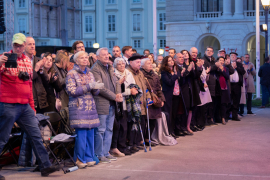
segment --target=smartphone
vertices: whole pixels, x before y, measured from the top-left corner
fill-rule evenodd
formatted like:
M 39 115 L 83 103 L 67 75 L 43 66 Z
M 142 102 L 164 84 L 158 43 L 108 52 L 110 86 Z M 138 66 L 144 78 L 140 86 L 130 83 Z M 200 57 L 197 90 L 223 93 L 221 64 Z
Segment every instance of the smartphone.
M 8 57 L 8 61 L 5 63 L 5 67 L 8 68 L 17 68 L 17 54 L 15 53 L 7 53 L 3 54 L 7 57 Z

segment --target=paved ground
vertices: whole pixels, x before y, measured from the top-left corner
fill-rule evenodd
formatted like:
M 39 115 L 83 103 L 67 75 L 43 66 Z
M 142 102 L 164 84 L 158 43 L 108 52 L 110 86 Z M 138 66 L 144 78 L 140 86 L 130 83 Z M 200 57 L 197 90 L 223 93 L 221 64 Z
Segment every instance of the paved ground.
M 226 126 L 222 125 L 207 127 L 203 132 L 198 132 L 193 136 L 178 138 L 178 145 L 169 147 L 161 146 L 156 147 L 150 152 L 140 152 L 128 157 L 120 158 L 115 162 L 108 164 L 100 164 L 96 166 L 66 174 L 60 171 L 51 175 L 46 179 L 62 180 L 81 179 L 97 179 L 142 180 L 147 179 L 164 180 L 176 179 L 207 180 L 247 180 L 270 179 L 270 113 L 270 109 L 258 109 L 254 108 L 253 110 L 258 116 L 245 116 L 241 122 L 230 121 Z M 5 176 L 7 180 L 15 180 L 17 179 L 24 180 L 45 178 L 40 177 L 40 174 L 27 171 L 18 171 L 26 169 L 10 166 L 4 168 L 0 173 Z

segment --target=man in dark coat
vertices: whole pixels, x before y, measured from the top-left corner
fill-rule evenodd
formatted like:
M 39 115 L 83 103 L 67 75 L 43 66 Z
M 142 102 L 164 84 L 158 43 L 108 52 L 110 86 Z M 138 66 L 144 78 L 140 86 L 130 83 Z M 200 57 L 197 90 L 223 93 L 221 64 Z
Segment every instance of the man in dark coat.
M 211 95 L 212 101 L 208 106 L 207 109 L 208 115 L 211 119 L 211 121 L 208 121 L 208 124 L 215 124 L 214 121 L 214 116 L 216 109 L 216 97 L 215 99 L 216 93 L 216 84 L 217 78 L 216 80 L 216 75 L 218 68 L 216 65 L 215 58 L 213 57 L 214 51 L 213 47 L 208 46 L 202 59 L 204 59 L 204 65 L 205 69 L 210 68 L 211 68 L 209 76 L 209 79 L 207 80 L 207 84 Z
M 241 95 L 241 88 L 243 85 L 243 76 L 246 72 L 241 62 L 236 62 L 238 54 L 234 52 L 231 52 L 230 55 L 231 62 L 234 69 L 234 72 L 231 76 L 230 74 L 231 89 L 232 107 L 231 105 L 232 116 L 232 120 L 239 121 L 241 120 L 238 118 L 238 114 L 239 106 Z
M 262 104 L 261 108 L 265 108 L 266 104 L 270 103 L 269 102 L 270 86 L 270 61 L 268 56 L 265 60 L 265 64 L 264 65 L 260 67 L 259 72 L 258 74 L 260 78 L 260 82 L 262 89 Z

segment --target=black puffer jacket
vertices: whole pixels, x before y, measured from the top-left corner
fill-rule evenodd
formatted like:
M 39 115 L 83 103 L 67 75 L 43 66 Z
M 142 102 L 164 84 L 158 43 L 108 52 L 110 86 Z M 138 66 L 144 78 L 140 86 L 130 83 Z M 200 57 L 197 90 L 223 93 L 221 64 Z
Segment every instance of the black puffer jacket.
M 264 65 L 260 67 L 259 71 L 258 75 L 259 73 L 260 80 L 260 84 L 262 85 L 269 86 L 270 84 L 270 63 L 265 63 Z

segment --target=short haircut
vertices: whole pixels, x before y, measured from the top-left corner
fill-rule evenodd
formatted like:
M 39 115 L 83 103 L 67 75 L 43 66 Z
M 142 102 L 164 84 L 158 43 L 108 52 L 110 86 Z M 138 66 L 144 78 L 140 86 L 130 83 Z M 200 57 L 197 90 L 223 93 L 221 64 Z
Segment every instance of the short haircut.
M 84 51 L 81 51 L 77 52 L 74 56 L 74 61 L 76 62 L 79 57 L 83 55 L 89 56 L 88 55 L 88 53 Z
M 83 41 L 79 40 L 77 41 L 75 41 L 72 46 L 72 50 L 76 50 L 76 46 L 81 43 L 84 45 Z
M 121 61 L 125 63 L 126 65 L 126 61 L 121 57 L 119 57 L 115 59 L 113 65 L 113 66 L 115 69 L 120 61 Z
M 125 54 L 125 51 L 133 48 L 131 47 L 133 46 L 124 46 L 122 49 L 122 54 Z
M 248 55 L 250 58 L 250 55 L 248 53 L 243 56 Z
M 174 48 L 170 48 L 169 51 L 172 50 L 174 50 L 174 53 L 176 53 L 176 50 Z
M 269 62 L 269 57 L 266 57 L 265 60 L 266 63 Z
M 99 49 L 98 49 L 96 53 L 97 56 L 99 56 L 101 51 L 104 50 L 108 51 L 108 48 L 104 47 Z
M 114 48 L 119 47 L 117 48 L 121 49 L 120 46 L 116 45 L 112 47 Z
M 133 49 L 131 50 L 137 53 L 137 50 L 135 49 Z
M 146 49 L 142 52 L 145 53 L 145 51 L 149 51 L 150 53 L 150 50 L 148 49 Z
M 52 58 L 52 54 L 49 52 L 45 52 L 47 53 L 43 53 L 42 59 L 44 57 L 51 56 Z
M 214 48 L 211 46 L 207 46 L 205 51 L 209 48 L 211 48 L 214 52 Z
M 141 59 L 141 67 L 144 66 L 145 63 L 149 60 L 151 59 L 148 58 L 145 58 Z

